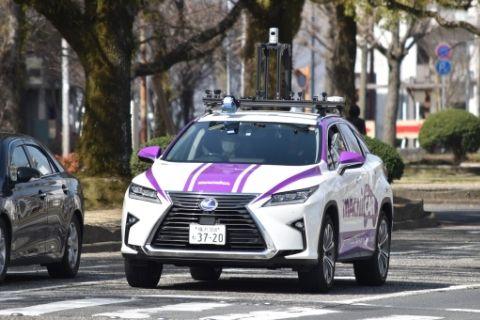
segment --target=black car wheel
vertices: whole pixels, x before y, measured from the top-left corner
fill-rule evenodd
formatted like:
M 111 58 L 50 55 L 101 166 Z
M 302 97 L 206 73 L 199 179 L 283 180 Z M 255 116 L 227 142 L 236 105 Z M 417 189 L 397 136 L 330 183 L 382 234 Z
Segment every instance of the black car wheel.
M 391 231 L 391 224 L 385 214 L 382 214 L 378 223 L 376 239 L 376 249 L 374 255 L 369 259 L 354 262 L 354 269 L 356 280 L 360 285 L 378 286 L 384 284 L 388 274 L 390 253 Z
M 80 225 L 78 219 L 75 215 L 69 225 L 66 245 L 64 255 L 61 262 L 47 265 L 47 269 L 50 276 L 54 278 L 71 278 L 75 277 L 78 272 L 80 262 L 82 242 L 82 237 Z
M 190 267 L 190 273 L 192 277 L 194 280 L 205 281 L 217 281 L 220 277 L 222 272 L 222 268 L 218 267 L 202 266 L 197 266 L 193 267 Z
M 0 284 L 4 281 L 6 274 L 8 266 L 9 258 L 10 245 L 9 244 L 9 235 L 4 221 L 1 217 L 0 220 Z
M 163 265 L 151 261 L 147 261 L 135 260 L 126 259 L 124 263 L 125 270 L 125 274 L 128 282 L 131 287 L 148 288 L 155 288 L 159 282 L 163 269 Z
M 326 292 L 333 287 L 337 249 L 337 238 L 335 226 L 330 216 L 326 216 L 321 231 L 319 245 L 319 260 L 317 265 L 305 271 L 303 270 L 298 272 L 300 284 L 303 290 L 309 292 Z

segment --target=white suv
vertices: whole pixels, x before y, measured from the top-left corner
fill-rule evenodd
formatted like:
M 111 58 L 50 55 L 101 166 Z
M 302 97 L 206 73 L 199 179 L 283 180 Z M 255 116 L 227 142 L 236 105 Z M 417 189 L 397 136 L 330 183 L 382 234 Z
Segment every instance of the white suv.
M 361 284 L 379 285 L 384 283 L 388 273 L 393 212 L 392 191 L 384 172 L 384 166 L 380 158 L 370 153 L 362 137 L 350 123 L 338 115 L 262 110 L 239 111 L 226 108 L 222 111 L 210 112 L 189 124 L 161 155 L 160 147 L 146 147 L 139 152 L 140 159 L 154 161 L 150 169 L 134 178 L 125 196 L 122 221 L 123 253 L 128 284 L 135 287 L 156 287 L 160 279 L 163 263 L 189 267 L 194 280 L 213 281 L 219 279 L 223 267 L 247 267 L 290 268 L 297 271 L 302 289 L 309 291 L 327 291 L 333 284 L 336 262 L 353 263 L 357 281 Z

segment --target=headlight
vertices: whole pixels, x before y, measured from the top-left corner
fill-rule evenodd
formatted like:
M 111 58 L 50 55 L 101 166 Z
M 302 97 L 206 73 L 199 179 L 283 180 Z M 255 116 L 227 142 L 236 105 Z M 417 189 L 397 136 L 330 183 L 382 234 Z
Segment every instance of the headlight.
M 157 195 L 157 191 L 153 189 L 145 187 L 135 184 L 132 183 L 129 188 L 129 198 L 145 201 L 158 203 L 162 203 L 161 202 Z
M 284 192 L 273 194 L 271 198 L 268 202 L 263 205 L 268 206 L 281 205 L 288 204 L 303 203 L 318 189 L 318 186 L 314 186 L 309 188 L 291 191 Z

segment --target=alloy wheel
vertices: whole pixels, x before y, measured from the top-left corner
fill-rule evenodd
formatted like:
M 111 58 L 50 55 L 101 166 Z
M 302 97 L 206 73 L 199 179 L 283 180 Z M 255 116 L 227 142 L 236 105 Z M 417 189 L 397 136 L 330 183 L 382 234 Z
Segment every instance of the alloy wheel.
M 73 269 L 76 266 L 78 258 L 79 243 L 78 239 L 79 239 L 77 230 L 74 222 L 71 222 L 69 227 L 69 231 L 67 243 L 68 262 L 69 266 Z
M 326 227 L 324 231 L 323 240 L 323 270 L 325 282 L 329 284 L 333 281 L 335 265 L 335 242 L 334 231 L 332 226 L 329 222 Z
M 389 228 L 386 220 L 382 219 L 379 227 L 377 244 L 378 250 L 378 269 L 382 277 L 385 277 L 388 271 L 389 261 L 390 249 L 389 232 Z

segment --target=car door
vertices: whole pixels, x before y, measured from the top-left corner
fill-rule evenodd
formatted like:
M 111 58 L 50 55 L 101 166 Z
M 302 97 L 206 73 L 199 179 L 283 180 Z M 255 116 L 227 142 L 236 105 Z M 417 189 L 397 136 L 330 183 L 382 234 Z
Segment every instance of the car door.
M 15 182 L 16 178 L 11 176 L 16 174 L 16 169 L 20 167 L 32 167 L 29 159 L 25 151 L 25 146 L 21 143 L 14 143 L 9 149 L 9 170 L 11 178 L 14 183 L 12 190 L 12 200 L 15 210 L 13 222 L 11 260 L 35 258 L 45 255 L 45 244 L 47 229 L 47 212 L 46 195 L 44 192 L 44 181 L 41 179 L 33 179 L 25 183 Z
M 65 200 L 68 190 L 64 179 L 60 174 L 58 169 L 47 152 L 40 146 L 29 142 L 25 147 L 33 166 L 40 171 L 42 175 L 43 187 L 42 191 L 46 194 L 47 219 L 46 240 L 46 254 L 56 256 L 61 254 L 67 230 L 65 221 L 66 217 L 65 212 Z
M 345 193 L 343 201 L 343 210 L 342 212 L 344 228 L 341 236 L 340 247 L 346 254 L 359 255 L 367 254 L 371 251 L 373 238 L 375 234 L 374 221 L 372 225 L 372 217 L 374 202 L 372 198 L 373 193 L 371 188 L 369 176 L 370 168 L 365 161 L 363 164 L 356 167 L 351 167 L 344 172 L 343 177 L 348 181 L 353 181 L 352 187 Z M 352 130 L 349 125 L 341 122 L 338 126 L 346 142 L 348 151 L 355 152 L 365 157 L 366 156 Z

